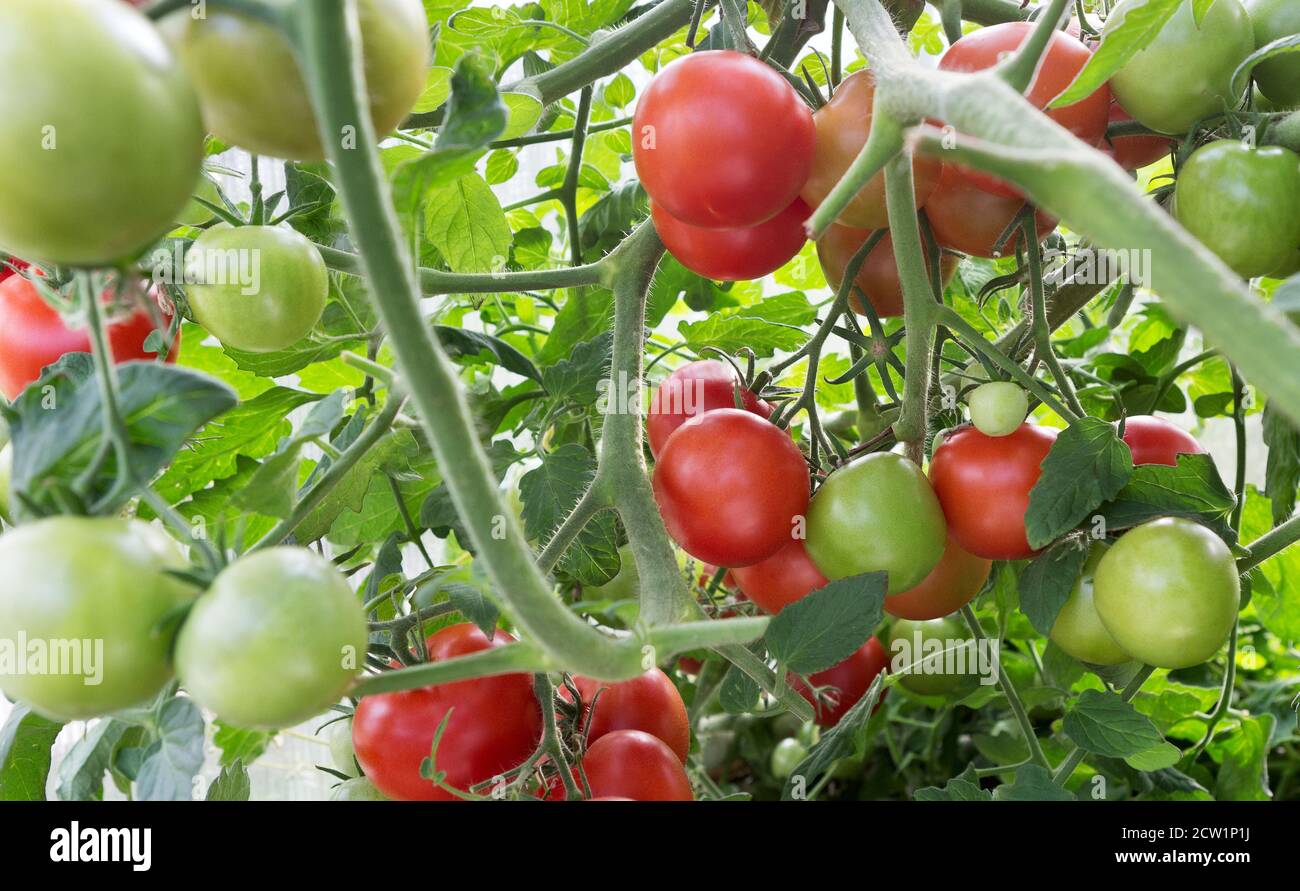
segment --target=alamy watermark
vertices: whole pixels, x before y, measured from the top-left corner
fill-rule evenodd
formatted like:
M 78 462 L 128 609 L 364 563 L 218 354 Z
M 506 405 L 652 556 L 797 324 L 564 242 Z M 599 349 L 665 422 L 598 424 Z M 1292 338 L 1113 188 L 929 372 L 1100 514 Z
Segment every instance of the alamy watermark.
M 1097 248 L 1072 251 L 1048 249 L 1043 252 L 1044 270 L 1044 283 L 1050 286 L 1058 287 L 1068 282 L 1079 285 L 1105 285 L 1115 282 L 1127 283 L 1137 287 L 1150 287 L 1150 277 L 1152 262 L 1152 251 L 1146 248 L 1122 250 Z
M 0 638 L 0 678 L 27 675 L 83 676 L 85 686 L 97 686 L 103 682 L 103 665 L 104 643 L 103 639 L 28 639 L 25 632 L 20 630 L 16 639 Z

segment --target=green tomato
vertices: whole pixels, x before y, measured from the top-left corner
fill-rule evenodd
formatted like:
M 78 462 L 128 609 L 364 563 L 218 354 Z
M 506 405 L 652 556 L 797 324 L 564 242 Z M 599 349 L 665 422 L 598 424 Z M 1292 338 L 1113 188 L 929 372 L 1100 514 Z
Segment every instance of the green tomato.
M 1162 518 L 1127 531 L 1107 552 L 1097 566 L 1094 581 L 1094 605 L 1103 624 L 1120 647 L 1145 664 L 1172 669 L 1196 666 L 1213 656 L 1224 644 L 1238 616 L 1240 594 L 1239 577 L 1231 551 L 1216 535 L 1196 523 L 1180 518 Z
M 173 675 L 169 656 L 176 629 L 168 620 L 196 595 L 192 587 L 165 572 L 188 568 L 176 544 L 159 528 L 128 519 L 68 517 L 47 518 L 12 530 L 0 537 L 0 642 L 10 642 L 17 654 L 27 651 L 26 666 L 5 666 L 4 646 L 0 644 L 0 682 L 8 697 L 25 702 L 41 714 L 60 720 L 85 719 L 149 702 Z M 50 657 L 42 667 L 31 662 L 34 649 L 47 650 Z M 73 648 L 82 661 L 71 662 Z
M 89 0 L 0 0 L 3 37 L 0 47 L 0 250 L 28 259 L 68 265 L 104 265 L 135 254 L 166 232 L 190 197 L 202 161 L 204 130 L 193 90 L 182 69 L 152 24 L 129 5 Z
M 896 594 L 916 586 L 934 567 L 942 556 L 946 540 L 946 523 L 937 497 L 921 470 L 912 461 L 893 453 L 874 453 L 858 458 L 833 473 L 815 494 L 808 509 L 806 550 L 822 574 L 833 580 L 868 572 L 887 571 L 889 594 Z
M 899 683 L 906 689 L 919 695 L 930 696 L 966 695 L 981 682 L 974 640 L 969 628 L 958 614 L 930 620 L 897 620 L 891 629 L 889 640 L 891 659 L 890 672 L 902 675 Z
M 328 728 L 328 741 L 334 769 L 352 778 L 362 776 L 355 758 L 355 750 L 352 734 L 352 719 L 338 720 Z
M 1198 120 L 1236 106 L 1239 96 L 1232 95 L 1231 78 L 1237 67 L 1254 50 L 1255 39 L 1250 20 L 1240 0 L 1215 0 L 1198 27 L 1194 17 L 1192 0 L 1185 0 L 1152 41 L 1128 61 L 1110 80 L 1112 91 L 1125 111 L 1142 124 L 1161 133 L 1182 135 Z M 1115 30 L 1129 12 L 1145 6 L 1147 0 L 1123 0 L 1112 11 L 1102 32 L 1103 39 Z
M 10 504 L 11 498 L 11 486 L 13 463 L 13 450 L 12 443 L 6 443 L 0 450 L 0 517 L 7 522 L 12 522 L 12 513 Z
M 772 773 L 777 779 L 784 780 L 790 777 L 798 766 L 808 756 L 808 749 L 796 738 L 791 737 L 780 740 L 773 749 L 770 759 L 770 768 Z
M 1279 38 L 1300 34 L 1300 4 L 1292 0 L 1243 0 L 1253 26 L 1256 50 Z M 1300 56 L 1295 51 L 1267 60 L 1253 69 L 1254 80 L 1262 93 L 1281 107 L 1300 105 Z
M 286 349 L 311 333 L 323 313 L 329 286 L 327 269 L 315 245 L 297 231 L 282 227 L 252 226 L 232 227 L 223 223 L 204 232 L 194 242 L 186 257 L 187 296 L 195 319 L 228 348 L 260 353 Z
M 192 197 L 176 220 L 176 224 L 193 228 L 197 228 L 211 222 L 216 218 L 216 214 L 210 209 L 199 202 L 199 198 L 218 206 L 223 206 L 221 195 L 215 183 L 205 175 L 201 175 L 195 188 Z
M 325 157 L 308 93 L 290 44 L 272 26 L 229 11 L 210 8 L 203 18 L 192 18 L 187 8 L 164 20 L 164 29 L 175 43 L 198 93 L 206 123 L 217 138 L 255 153 L 292 160 L 317 161 Z M 372 119 L 378 137 L 392 132 L 408 114 L 423 92 L 430 60 L 429 26 L 421 0 L 358 0 L 362 56 Z M 338 135 L 345 145 L 357 135 L 345 132 Z M 273 0 L 272 6 L 287 7 L 292 0 Z
M 223 571 L 195 606 L 179 634 L 176 651 L 177 674 L 193 698 L 228 723 L 248 728 L 285 728 L 319 714 L 343 696 L 363 664 L 368 640 L 366 619 L 360 603 L 348 583 L 331 562 L 302 547 L 278 547 L 244 557 Z
M 967 398 L 972 424 L 982 433 L 988 436 L 997 437 L 1009 435 L 1018 429 L 1028 413 L 1028 396 L 1017 383 L 997 381 L 980 385 L 971 392 Z
M 1130 661 L 1131 657 L 1118 645 L 1102 623 L 1094 605 L 1094 575 L 1098 564 L 1109 547 L 1098 541 L 1091 549 L 1081 574 L 1056 619 L 1050 633 L 1050 638 L 1058 647 L 1069 655 L 1084 662 L 1099 665 L 1115 665 Z
M 1271 274 L 1289 260 L 1300 243 L 1300 156 L 1285 148 L 1274 146 L 1254 148 L 1233 140 L 1220 140 L 1198 148 L 1180 169 L 1176 187 L 1176 215 L 1180 223 L 1241 276 L 1251 277 Z
M 330 796 L 330 801 L 390 801 L 368 779 L 361 777 L 348 780 L 335 787 Z

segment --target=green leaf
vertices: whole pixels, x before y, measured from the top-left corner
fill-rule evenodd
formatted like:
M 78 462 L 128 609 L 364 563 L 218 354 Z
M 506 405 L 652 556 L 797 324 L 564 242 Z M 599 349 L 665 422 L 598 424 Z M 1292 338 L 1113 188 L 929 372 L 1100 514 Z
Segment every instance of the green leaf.
M 419 99 L 412 110 L 413 113 L 427 113 L 435 110 L 450 98 L 452 87 L 453 68 L 435 66 L 430 68 L 427 74 L 425 87 Z
M 1107 757 L 1128 758 L 1164 745 L 1164 739 L 1156 725 L 1147 717 L 1137 712 L 1132 705 L 1114 693 L 1089 689 L 1083 692 L 1075 706 L 1066 715 L 1063 722 L 1063 730 L 1070 739 L 1086 751 Z
M 877 572 L 852 576 L 831 582 L 788 606 L 772 619 L 765 636 L 765 642 L 772 655 L 790 671 L 805 676 L 837 665 L 865 643 L 880 622 L 887 583 L 885 572 Z
M 541 465 L 523 476 L 519 485 L 523 506 L 522 516 L 527 538 L 541 542 L 547 541 L 587 490 L 595 476 L 596 460 L 585 448 L 577 443 L 566 443 L 543 457 Z M 587 585 L 602 585 L 614 578 L 619 568 L 617 528 L 612 514 L 604 512 L 593 518 L 564 553 L 559 564 L 561 570 Z
M 992 793 L 981 788 L 973 765 L 968 765 L 962 774 L 949 780 L 943 788 L 928 787 L 917 790 L 913 797 L 915 801 L 993 801 Z
M 1268 758 L 1273 730 L 1277 719 L 1271 714 L 1263 714 L 1256 717 L 1242 718 L 1236 733 L 1218 738 L 1209 749 L 1221 763 L 1214 789 L 1214 798 L 1219 801 L 1264 801 L 1272 798 L 1268 780 Z
M 24 705 L 16 704 L 0 731 L 0 801 L 46 801 L 45 788 L 51 765 L 51 748 L 63 725 L 45 718 L 31 711 Z
M 1300 431 L 1269 403 L 1264 409 L 1262 430 L 1264 442 L 1268 449 L 1264 490 L 1272 505 L 1272 516 L 1274 525 L 1278 525 L 1290 517 L 1295 508 L 1297 489 L 1300 485 Z
M 1025 567 L 1020 576 L 1020 608 L 1037 631 L 1045 636 L 1049 634 L 1060 610 L 1068 599 L 1088 556 L 1088 543 L 1071 537 L 1059 542 L 1035 558 Z
M 340 391 L 316 403 L 295 435 L 283 442 L 279 451 L 264 462 L 253 475 L 246 486 L 235 495 L 235 505 L 246 510 L 283 519 L 289 517 L 297 503 L 298 471 L 302 446 L 313 439 L 324 438 L 342 421 L 345 393 Z
M 537 356 L 537 361 L 543 365 L 552 364 L 567 357 L 578 343 L 592 340 L 602 332 L 608 330 L 612 324 L 613 294 L 609 289 L 601 288 L 581 287 L 567 290 L 565 302 L 556 316 L 551 332 Z
M 541 381 L 550 396 L 559 400 L 586 406 L 595 404 L 601 394 L 600 385 L 607 380 L 613 339 L 612 332 L 605 331 L 592 340 L 576 345 L 569 357 L 542 369 Z
M 1121 20 L 1111 23 L 1100 45 L 1070 86 L 1050 104 L 1048 108 L 1057 108 L 1073 104 L 1089 96 L 1105 83 L 1136 54 L 1153 40 L 1185 0 L 1149 0 L 1144 4 L 1129 7 Z
M 507 182 L 514 177 L 519 168 L 517 154 L 507 149 L 497 149 L 489 154 L 485 166 L 485 180 L 490 184 L 499 184 Z
M 208 789 L 206 797 L 207 801 L 248 801 L 250 796 L 251 788 L 250 780 L 244 764 L 240 761 L 235 762 L 222 768 L 221 772 Z
M 78 801 L 101 800 L 103 793 L 103 779 L 111 764 L 116 748 L 131 725 L 111 718 L 106 718 L 94 723 L 66 754 L 58 768 L 59 787 L 56 795 L 62 801 Z
M 993 793 L 993 801 L 1069 801 L 1076 800 L 1072 794 L 1054 782 L 1050 773 L 1043 767 L 1037 764 L 1026 764 L 1016 770 L 1014 780 L 1011 784 L 999 786 Z
M 239 762 L 250 764 L 263 754 L 278 734 L 274 732 L 241 728 L 226 724 L 218 719 L 214 724 L 213 742 L 220 752 L 219 764 L 224 768 Z
M 1086 417 L 1075 420 L 1060 433 L 1041 465 L 1041 476 L 1031 491 L 1025 521 L 1029 544 L 1035 548 L 1042 548 L 1063 534 L 1075 528 L 1104 502 L 1114 497 L 1123 487 L 1132 472 L 1131 457 L 1111 424 L 1095 418 Z
M 1228 521 L 1236 501 L 1220 477 L 1212 458 L 1204 454 L 1178 455 L 1176 468 L 1165 465 L 1142 465 L 1135 468 L 1129 482 L 1099 510 L 1108 530 L 1129 528 L 1163 516 L 1180 516 L 1203 523 L 1231 544 L 1236 542 L 1236 534 Z
M 630 78 L 626 74 L 620 73 L 604 85 L 603 92 L 604 99 L 609 105 L 619 108 L 623 108 L 629 105 L 635 97 L 635 89 Z
M 506 370 L 544 384 L 543 375 L 532 362 L 518 350 L 505 341 L 487 334 L 467 329 L 444 326 L 434 326 L 439 341 L 451 358 L 468 362 L 487 362 L 498 365 Z
M 1244 60 L 1235 70 L 1231 82 L 1231 96 L 1241 96 L 1247 85 L 1252 70 L 1262 62 L 1300 51 L 1300 34 L 1291 34 L 1271 41 L 1258 49 Z
M 728 669 L 719 687 L 719 703 L 728 714 L 742 714 L 752 711 L 758 704 L 761 690 L 758 684 L 736 666 L 732 665 Z
M 716 312 L 700 322 L 679 322 L 678 330 L 683 339 L 697 353 L 707 347 L 713 347 L 733 354 L 747 346 L 760 358 L 770 357 L 777 352 L 794 352 L 809 338 L 800 323 L 768 317 L 766 303 L 778 300 L 777 315 L 790 310 L 790 295 L 782 295 L 785 299 L 773 298 L 748 307 L 735 307 Z
M 450 583 L 443 588 L 449 601 L 462 616 L 482 630 L 489 639 L 493 636 L 499 616 L 499 608 L 480 590 L 472 585 L 461 583 Z
M 1280 640 L 1289 643 L 1300 641 L 1300 548 L 1294 546 L 1283 550 L 1253 569 L 1244 581 L 1249 581 L 1251 594 L 1250 600 L 1261 623 Z M 1244 541 L 1252 541 L 1271 530 L 1269 502 L 1252 487 L 1248 487 L 1246 504 L 1242 515 L 1241 536 Z
M 1124 759 L 1127 764 L 1137 770 L 1145 772 L 1169 769 L 1179 762 L 1182 756 L 1182 751 L 1177 747 L 1167 742 L 1162 742 L 1150 748 L 1129 756 Z
M 198 706 L 189 698 L 177 697 L 165 702 L 160 711 L 157 724 L 159 737 L 147 750 L 136 780 L 136 791 L 138 800 L 156 800 L 187 801 L 193 799 L 196 787 L 194 781 L 203 763 L 204 723 Z
M 884 676 L 883 671 L 872 682 L 862 697 L 830 730 L 825 732 L 803 761 L 796 767 L 782 792 L 782 800 L 792 800 L 801 778 L 805 791 L 812 789 L 823 774 L 832 769 L 836 762 L 864 749 L 870 735 L 871 717 L 880 699 Z
M 425 205 L 427 236 L 443 257 L 452 271 L 460 273 L 474 273 L 494 271 L 504 268 L 512 241 L 512 234 L 495 194 L 479 174 L 471 173 L 448 184 L 430 189 Z

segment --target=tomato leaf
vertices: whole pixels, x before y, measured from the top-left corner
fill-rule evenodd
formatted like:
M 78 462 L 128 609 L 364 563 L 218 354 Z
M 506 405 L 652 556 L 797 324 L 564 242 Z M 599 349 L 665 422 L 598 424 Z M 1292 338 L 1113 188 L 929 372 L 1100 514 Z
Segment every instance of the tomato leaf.
M 51 748 L 64 724 L 43 717 L 29 710 L 26 706 L 20 704 L 14 706 L 0 732 L 0 801 L 46 801 L 45 788 L 51 764 Z
M 1086 751 L 1107 757 L 1128 758 L 1166 744 L 1163 737 L 1151 719 L 1137 712 L 1132 705 L 1114 693 L 1087 689 L 1064 718 L 1063 729 L 1073 742 Z
M 1104 84 L 1135 55 L 1152 41 L 1181 5 L 1184 0 L 1148 0 L 1144 5 L 1128 7 L 1122 19 L 1107 29 L 1100 45 L 1070 86 L 1049 105 L 1049 110 L 1070 105 L 1090 95 Z
M 246 801 L 250 799 L 251 785 L 247 770 L 242 761 L 237 761 L 224 767 L 209 787 L 205 799 L 209 801 Z
M 1075 796 L 1054 782 L 1050 773 L 1043 767 L 1037 764 L 1026 764 L 1017 769 L 1012 783 L 999 786 L 993 793 L 993 801 L 1075 801 Z
M 520 481 L 525 530 L 529 539 L 544 542 L 548 540 L 590 485 L 597 466 L 594 457 L 579 443 L 566 443 L 543 457 L 541 465 L 523 476 Z M 579 534 L 561 558 L 558 568 L 586 585 L 602 585 L 613 579 L 619 568 L 617 527 L 613 516 L 606 511 L 593 518 Z
M 1045 636 L 1049 634 L 1060 610 L 1066 602 L 1087 558 L 1088 548 L 1086 541 L 1071 537 L 1059 542 L 1032 560 L 1020 574 L 1020 607 L 1035 629 Z
M 594 405 L 600 395 L 600 386 L 607 381 L 613 338 L 612 332 L 605 331 L 592 340 L 577 344 L 567 358 L 541 369 L 541 382 L 551 397 L 561 401 L 586 406 Z M 615 401 L 613 410 L 623 410 L 624 406 Z M 608 398 L 617 398 L 618 394 L 607 393 Z
M 147 749 L 136 780 L 136 791 L 138 800 L 156 800 L 187 801 L 193 799 L 195 788 L 194 781 L 203 765 L 204 722 L 198 706 L 189 698 L 177 697 L 166 702 L 161 708 L 157 723 L 158 739 Z
M 1210 750 L 1221 763 L 1214 789 L 1214 799 L 1221 801 L 1264 801 L 1273 797 L 1268 785 L 1268 760 L 1273 730 L 1278 719 L 1272 714 L 1265 713 L 1256 717 L 1242 718 L 1238 732 L 1221 737 L 1211 744 Z
M 764 639 L 771 654 L 790 671 L 800 675 L 807 675 L 827 669 L 841 662 L 865 643 L 880 622 L 887 584 L 885 572 L 876 572 L 852 576 L 834 581 L 788 606 L 772 619 Z
M 829 731 L 825 732 L 803 761 L 799 763 L 791 774 L 782 791 L 782 801 L 802 798 L 816 785 L 821 776 L 831 769 L 837 761 L 864 749 L 871 732 L 871 719 L 882 694 L 885 672 L 877 675 L 861 698 Z M 880 578 L 883 591 L 884 573 L 876 573 Z
M 932 786 L 917 790 L 913 797 L 917 801 L 993 801 L 992 793 L 980 787 L 974 764 L 969 764 L 961 774 L 952 778 L 941 788 Z
M 777 351 L 794 352 L 809 338 L 802 326 L 810 323 L 815 317 L 815 311 L 801 292 L 791 292 L 765 299 L 753 305 L 723 309 L 698 322 L 681 322 L 677 329 L 690 347 L 698 353 L 706 347 L 713 347 L 733 354 L 746 346 L 760 357 L 770 357 Z
M 1178 455 L 1176 468 L 1163 465 L 1142 465 L 1135 468 L 1129 481 L 1098 512 L 1108 530 L 1128 528 L 1162 516 L 1179 516 L 1198 521 L 1212 529 L 1230 545 L 1237 541 L 1229 520 L 1236 499 L 1222 480 L 1212 458 L 1204 454 Z
M 1100 505 L 1117 494 L 1123 487 L 1132 472 L 1132 464 L 1128 450 L 1119 439 L 1113 426 L 1099 419 L 1085 417 L 1072 422 L 1057 438 L 1041 465 L 1041 476 L 1031 491 L 1025 521 L 1029 544 L 1040 549 L 1075 527 Z
M 220 752 L 219 763 L 223 768 L 238 762 L 251 765 L 268 747 L 277 734 L 273 732 L 236 727 L 225 723 L 218 719 L 214 723 L 213 742 Z
M 719 688 L 719 703 L 729 714 L 742 714 L 753 710 L 758 705 L 761 689 L 756 682 L 736 666 L 732 665 L 724 676 Z
M 438 250 L 452 271 L 460 273 L 481 273 L 501 270 L 508 256 L 513 237 L 499 202 L 488 184 L 477 173 L 470 173 L 448 184 L 429 190 L 425 197 L 426 232 L 429 240 Z
M 1278 525 L 1290 517 L 1295 508 L 1297 489 L 1300 485 L 1300 431 L 1270 404 L 1264 408 L 1262 431 L 1263 439 L 1268 448 L 1264 492 L 1271 501 L 1273 524 Z
M 488 361 L 506 370 L 544 384 L 543 376 L 532 361 L 507 342 L 487 334 L 471 330 L 446 326 L 434 326 L 440 342 L 451 358 L 470 363 Z
M 57 793 L 59 800 L 70 801 L 102 800 L 103 791 L 103 778 L 110 766 L 115 749 L 131 725 L 108 717 L 91 725 L 84 736 L 75 743 L 60 763 L 58 770 L 59 785 Z

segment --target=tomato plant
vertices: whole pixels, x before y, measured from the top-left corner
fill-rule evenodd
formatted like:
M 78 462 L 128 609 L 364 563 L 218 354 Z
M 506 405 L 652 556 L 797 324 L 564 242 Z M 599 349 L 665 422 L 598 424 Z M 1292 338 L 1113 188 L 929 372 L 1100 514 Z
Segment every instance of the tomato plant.
M 774 554 L 791 538 L 795 519 L 802 516 L 808 504 L 808 469 L 802 454 L 786 432 L 752 413 L 730 407 L 709 411 L 681 425 L 668 439 L 657 460 L 653 476 L 654 496 L 670 536 L 690 555 L 719 566 L 738 567 L 756 563 Z
M 931 479 L 952 536 L 962 548 L 977 556 L 998 560 L 1026 559 L 1035 553 L 1028 543 L 1025 523 L 1030 491 L 1040 477 L 1040 466 L 1056 438 L 1056 430 L 1025 423 L 1008 436 L 990 437 L 972 427 L 964 426 L 953 431 L 935 451 L 930 472 Z
M 892 238 L 887 232 L 866 255 L 853 284 L 864 294 L 878 316 L 884 318 L 903 315 L 903 301 L 902 288 L 894 255 Z M 871 235 L 870 231 L 833 224 L 817 243 L 818 257 L 827 280 L 832 288 L 839 289 L 844 273 L 853 257 Z M 958 263 L 956 256 L 945 252 L 940 256 L 941 285 L 946 285 L 956 272 Z M 856 312 L 865 313 L 859 295 L 855 290 L 850 296 L 850 304 Z
M 872 637 L 843 661 L 825 670 L 811 674 L 807 683 L 797 677 L 791 678 L 791 684 L 803 698 L 814 706 L 816 723 L 824 728 L 834 726 L 861 699 L 877 676 L 888 669 L 888 657 L 884 646 L 879 639 Z M 883 698 L 877 702 L 876 709 L 883 703 Z
M 809 212 L 802 200 L 798 199 L 770 219 L 753 226 L 736 228 L 704 228 L 683 223 L 671 216 L 657 204 L 652 205 L 652 216 L 656 230 L 668 250 L 683 266 L 704 277 L 724 281 L 756 279 L 775 271 L 797 254 L 806 240 L 803 224 Z
M 90 336 L 86 330 L 72 327 L 42 295 L 33 281 L 22 275 L 15 275 L 0 283 L 0 391 L 11 401 L 29 384 L 39 379 L 42 370 L 68 353 L 92 351 Z M 165 322 L 164 308 L 156 306 L 151 310 L 143 306 L 135 306 L 114 314 L 107 327 L 107 340 L 115 361 L 151 360 L 157 357 L 149 338 L 157 333 L 160 344 L 167 341 L 167 327 L 157 328 L 158 322 Z M 179 336 L 167 352 L 167 362 L 175 362 L 181 347 Z M 151 299 L 135 293 L 129 288 L 122 294 L 126 299 L 141 302 Z M 103 303 L 115 303 L 116 289 L 110 288 L 102 296 Z
M 1281 147 L 1253 148 L 1229 139 L 1201 146 L 1180 169 L 1175 196 L 1177 216 L 1180 222 L 1240 275 L 1248 277 L 1271 274 L 1289 260 L 1300 240 L 1300 155 Z
M 637 172 L 650 198 L 678 221 L 695 227 L 731 229 L 758 225 L 788 208 L 803 188 L 812 167 L 816 134 L 811 112 L 785 78 L 754 58 L 732 50 L 693 53 L 663 68 L 639 99 L 633 124 L 633 148 Z

